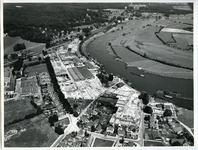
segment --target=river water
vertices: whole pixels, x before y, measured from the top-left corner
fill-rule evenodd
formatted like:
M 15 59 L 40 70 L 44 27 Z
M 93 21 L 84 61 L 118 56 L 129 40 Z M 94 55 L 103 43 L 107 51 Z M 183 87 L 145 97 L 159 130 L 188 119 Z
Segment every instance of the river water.
M 105 69 L 108 73 L 112 73 L 115 75 L 119 75 L 125 78 L 130 82 L 132 83 L 132 87 L 140 91 L 145 91 L 150 94 L 154 94 L 156 91 L 158 89 L 181 93 L 183 97 L 193 98 L 193 80 L 191 79 L 182 79 L 162 76 L 149 73 L 144 71 L 137 68 L 131 67 L 126 67 L 125 63 L 121 61 L 115 60 L 115 57 L 108 52 L 107 49 L 108 41 L 112 39 L 113 34 L 110 33 L 103 36 L 97 38 L 93 41 L 87 45 L 86 50 L 90 55 L 91 57 L 95 59 L 100 63 L 104 65 Z M 188 109 L 193 107 L 193 102 L 192 100 L 189 104 L 189 100 L 187 103 L 186 101 L 181 99 L 177 99 L 174 103 L 177 105 Z M 133 52 L 130 56 L 133 61 L 143 60 L 145 58 L 143 58 L 138 55 L 134 53 Z M 135 75 L 137 74 L 143 74 L 145 78 Z

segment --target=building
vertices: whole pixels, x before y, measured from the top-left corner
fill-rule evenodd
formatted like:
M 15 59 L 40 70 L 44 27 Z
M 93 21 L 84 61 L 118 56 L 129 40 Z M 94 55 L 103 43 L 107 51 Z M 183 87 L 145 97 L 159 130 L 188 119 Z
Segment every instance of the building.
M 5 90 L 4 94 L 6 94 L 10 95 L 14 94 L 15 90 L 16 81 L 15 78 L 9 78 L 11 79 L 7 78 L 4 78 L 4 84 Z
M 125 136 L 125 131 L 121 128 L 119 128 L 118 131 L 118 135 L 121 137 Z
M 153 140 L 161 141 L 162 139 L 160 134 L 159 131 L 152 131 L 152 134 L 151 132 Z
M 114 127 L 110 126 L 108 126 L 106 130 L 108 134 L 109 133 L 113 133 L 114 131 Z

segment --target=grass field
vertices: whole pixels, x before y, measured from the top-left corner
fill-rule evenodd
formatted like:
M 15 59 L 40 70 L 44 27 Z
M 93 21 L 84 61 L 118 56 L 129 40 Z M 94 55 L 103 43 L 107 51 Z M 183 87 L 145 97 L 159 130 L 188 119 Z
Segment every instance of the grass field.
M 166 145 L 160 142 L 148 141 L 144 141 L 144 146 L 150 146 L 148 147 L 157 146 L 166 146 Z
M 172 19 L 173 21 L 180 22 L 186 24 L 193 25 L 193 19 Z
M 166 27 L 172 25 L 176 25 L 179 23 L 174 23 L 174 22 L 168 19 L 162 19 L 157 21 L 153 24 L 156 26 L 157 25 Z
M 38 111 L 31 105 L 30 100 L 31 99 L 23 99 L 25 100 L 11 101 L 4 102 L 4 122 L 5 124 L 9 122 L 11 122 L 16 119 L 22 119 L 27 115 L 34 113 L 35 113 Z
M 182 14 L 178 15 L 172 14 L 174 15 L 170 15 L 169 18 L 172 19 L 178 19 L 176 18 L 181 19 L 192 19 L 193 15 L 194 14 L 188 14 L 184 15 Z
M 174 48 L 168 46 L 163 44 L 162 43 L 156 36 L 154 33 L 157 29 L 153 28 L 146 28 L 148 29 L 143 29 L 142 32 L 134 37 L 134 40 L 130 39 L 124 44 L 127 45 L 133 50 L 141 54 L 145 54 L 144 53 L 149 57 L 154 58 L 161 60 L 163 60 L 167 62 L 171 62 L 176 64 L 180 64 L 181 66 L 188 67 L 193 67 L 193 53 L 192 53 Z M 136 40 L 143 43 L 144 44 L 139 44 L 137 48 L 137 43 L 134 41 Z M 148 35 L 147 33 L 148 31 Z
M 26 49 L 33 48 L 33 49 L 36 48 L 37 44 L 39 47 L 39 45 L 43 45 L 45 44 L 31 42 L 26 40 L 21 39 L 23 38 L 17 37 L 4 37 L 4 53 L 7 54 L 12 53 L 14 52 L 13 47 L 18 43 L 24 43 L 26 47 Z
M 172 37 L 172 33 L 164 32 L 159 32 L 161 33 L 157 33 L 157 34 L 161 40 L 162 40 L 166 43 L 174 43 L 175 42 L 173 38 Z
M 178 116 L 178 120 L 185 124 L 186 125 L 191 128 L 194 128 L 194 111 L 190 110 L 187 110 L 182 108 L 182 114 Z
M 113 145 L 114 141 L 111 141 L 102 139 L 96 138 L 94 142 L 93 147 L 111 147 Z
M 192 39 L 192 34 L 190 38 L 190 35 L 189 37 L 187 36 L 186 38 L 185 34 L 173 34 L 173 36 L 176 41 L 176 43 L 174 45 L 178 46 L 184 49 L 186 49 L 190 47 L 187 45 L 192 44 L 191 41 L 192 43 L 191 37 Z
M 166 65 L 150 60 L 145 60 L 141 61 L 137 61 L 129 63 L 129 66 L 132 67 L 136 67 L 141 68 L 146 71 L 152 73 L 157 74 L 161 74 L 159 75 L 165 76 L 179 78 L 184 78 L 193 79 L 193 71 L 192 71 L 185 69 L 174 67 Z
M 49 147 L 58 137 L 58 136 L 50 126 L 47 119 L 44 115 L 40 115 L 35 117 L 34 118 L 22 121 L 15 124 L 7 127 L 6 129 L 5 127 L 5 133 L 9 131 L 14 129 L 18 130 L 22 129 L 26 129 L 26 131 L 21 133 L 22 134 L 15 135 L 9 140 L 4 143 L 5 145 L 5 147 Z
M 40 64 L 38 65 L 37 65 L 29 67 L 28 67 L 25 69 L 25 73 L 27 71 L 28 73 L 29 71 L 28 76 L 35 76 L 36 71 L 37 73 L 46 72 L 47 72 L 47 68 L 46 64 Z
M 193 26 L 191 25 L 179 23 L 175 24 L 173 24 L 169 26 L 168 27 L 168 28 L 172 28 L 181 29 L 192 27 L 193 29 Z

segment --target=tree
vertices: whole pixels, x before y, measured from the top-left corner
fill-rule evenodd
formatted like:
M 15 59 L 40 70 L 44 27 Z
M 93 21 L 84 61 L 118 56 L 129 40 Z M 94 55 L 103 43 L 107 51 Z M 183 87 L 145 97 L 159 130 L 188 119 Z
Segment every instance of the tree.
M 74 117 L 78 117 L 79 115 L 76 110 L 75 112 L 74 110 L 73 115 Z
M 48 122 L 49 122 L 51 126 L 54 126 L 54 121 L 53 116 L 51 116 L 48 118 Z
M 13 48 L 15 52 L 18 51 L 25 49 L 26 49 L 26 47 L 24 43 L 18 43 L 13 47 L 15 48 Z
M 55 132 L 60 135 L 63 134 L 64 134 L 64 129 L 63 131 L 62 125 L 59 124 L 56 128 L 55 126 Z
M 91 128 L 91 132 L 95 132 L 96 130 L 94 125 L 92 125 Z
M 152 114 L 153 112 L 152 108 L 150 106 L 146 106 L 143 110 L 144 113 Z
M 46 47 L 45 45 L 46 49 L 50 47 L 50 42 L 46 42 Z
M 144 119 L 146 121 L 150 121 L 150 116 L 145 116 Z
M 89 134 L 86 130 L 85 133 L 85 137 L 89 137 Z
M 124 143 L 124 138 L 123 137 L 122 139 L 118 141 L 122 144 Z
M 40 56 L 39 55 L 38 59 L 40 62 L 42 60 Z
M 83 35 L 79 35 L 79 40 L 82 41 L 83 39 Z
M 163 114 L 164 117 L 168 116 L 172 116 L 172 111 L 170 109 L 166 109 Z
M 75 103 L 73 106 L 73 107 L 75 110 L 78 106 L 79 105 Z
M 138 97 L 140 99 L 142 99 L 143 104 L 147 105 L 149 102 L 149 95 L 145 92 L 144 91 L 142 92 L 141 93 Z
M 143 104 L 147 105 L 149 102 L 149 97 L 147 93 L 145 93 L 142 99 Z
M 53 121 L 56 122 L 59 120 L 58 117 L 57 113 L 56 115 L 55 113 L 53 116 Z

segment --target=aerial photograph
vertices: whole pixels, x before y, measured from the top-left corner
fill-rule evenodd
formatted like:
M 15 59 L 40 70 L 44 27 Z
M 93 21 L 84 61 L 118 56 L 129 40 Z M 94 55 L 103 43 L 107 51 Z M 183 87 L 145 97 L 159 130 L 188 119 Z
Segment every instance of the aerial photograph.
M 89 2 L 51 3 L 47 2 L 31 3 L 3 3 L 3 24 L 2 39 L 3 43 L 2 58 L 2 74 L 3 78 L 2 89 L 2 144 L 4 148 L 39 147 L 51 148 L 66 147 L 170 147 L 174 146 L 181 147 L 185 146 L 194 147 L 194 129 L 195 125 L 194 114 L 195 109 L 194 96 L 193 58 L 194 44 L 194 3 L 182 2 L 178 3 L 130 2 L 101 2 L 93 3 Z

